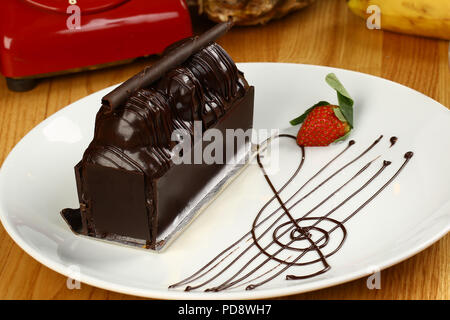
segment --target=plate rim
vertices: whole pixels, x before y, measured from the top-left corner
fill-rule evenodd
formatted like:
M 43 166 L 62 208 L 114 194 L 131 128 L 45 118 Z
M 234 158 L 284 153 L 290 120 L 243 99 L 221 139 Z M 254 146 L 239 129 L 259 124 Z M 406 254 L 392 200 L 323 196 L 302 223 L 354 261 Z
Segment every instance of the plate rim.
M 359 279 L 372 274 L 372 273 L 362 268 L 355 271 L 338 276 L 289 286 L 254 290 L 256 291 L 238 291 L 211 293 L 199 292 L 189 292 L 187 295 L 184 291 L 167 289 L 166 293 L 161 290 L 136 288 L 103 280 L 94 276 L 86 275 L 82 273 L 79 280 L 83 283 L 103 289 L 135 296 L 157 299 L 184 299 L 188 300 L 199 299 L 211 300 L 220 299 L 259 299 L 288 296 L 323 289 Z M 54 271 L 55 271 L 69 278 L 69 272 L 64 264 L 53 260 L 33 248 L 19 235 L 12 228 L 3 207 L 3 203 L 0 192 L 0 220 L 5 230 L 17 245 L 35 260 Z M 384 263 L 376 264 L 380 271 L 402 262 L 426 249 L 444 237 L 450 230 L 450 222 L 426 241 L 422 241 L 408 250 L 401 250 L 402 252 L 389 259 L 383 259 Z M 248 65 L 282 65 L 323 69 L 328 70 L 342 71 L 356 74 L 360 76 L 372 78 L 388 82 L 392 85 L 399 86 L 416 92 L 446 109 L 444 105 L 419 91 L 388 79 L 362 72 L 347 69 L 308 64 L 271 62 L 247 62 L 237 63 L 237 67 Z M 2 182 L 5 164 L 9 163 L 11 156 L 24 142 L 33 131 L 37 130 L 62 113 L 73 107 L 73 105 L 90 96 L 111 90 L 120 84 L 116 84 L 94 92 L 77 100 L 62 108 L 45 119 L 28 131 L 10 151 L 4 161 L 0 169 L 0 183 Z

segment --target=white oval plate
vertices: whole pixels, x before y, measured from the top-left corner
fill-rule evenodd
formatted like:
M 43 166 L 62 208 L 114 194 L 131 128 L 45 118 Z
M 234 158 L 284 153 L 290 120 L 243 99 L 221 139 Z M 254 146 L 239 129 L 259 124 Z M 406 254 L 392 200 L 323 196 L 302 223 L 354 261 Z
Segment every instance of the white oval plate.
M 167 250 L 159 254 L 148 251 L 127 248 L 79 237 L 72 233 L 62 219 L 59 213 L 65 207 L 78 207 L 73 167 L 80 160 L 84 150 L 92 138 L 95 115 L 99 108 L 100 98 L 113 88 L 104 89 L 67 106 L 41 123 L 21 140 L 6 159 L 0 171 L 0 218 L 6 230 L 19 246 L 37 260 L 55 271 L 68 276 L 79 270 L 81 281 L 99 287 L 128 294 L 157 298 L 190 299 L 253 299 L 295 294 L 335 285 L 368 275 L 377 270 L 391 266 L 421 251 L 445 235 L 449 231 L 450 203 L 450 111 L 435 101 L 418 92 L 398 84 L 372 76 L 345 70 L 308 65 L 265 63 L 238 64 L 256 90 L 254 128 L 277 128 L 284 132 L 296 133 L 297 128 L 291 128 L 288 121 L 319 100 L 326 100 L 336 103 L 336 93 L 323 81 L 327 73 L 335 72 L 355 100 L 355 128 L 351 137 L 357 142 L 339 164 L 349 159 L 368 146 L 382 133 L 385 137 L 365 158 L 331 182 L 329 186 L 311 198 L 312 203 L 323 197 L 367 161 L 381 155 L 368 170 L 336 199 L 340 199 L 353 190 L 378 169 L 382 159 L 392 160 L 392 164 L 374 184 L 366 189 L 342 210 L 342 216 L 367 198 L 388 179 L 403 162 L 403 154 L 410 150 L 414 151 L 414 157 L 397 179 L 372 202 L 345 225 L 348 231 L 348 237 L 340 251 L 328 259 L 332 270 L 314 278 L 298 281 L 285 281 L 283 275 L 252 291 L 246 291 L 244 287 L 217 293 L 206 293 L 202 291 L 183 292 L 183 288 L 168 290 L 169 285 L 191 274 L 248 230 L 258 209 L 272 195 L 259 169 L 254 165 L 246 169 L 192 224 Z M 347 144 L 343 143 L 324 148 L 307 148 L 305 166 L 292 186 L 298 188 L 305 180 Z M 284 142 L 280 145 L 282 165 L 280 172 L 272 177 L 277 185 L 292 172 L 298 162 L 300 153 L 293 143 Z M 396 135 L 399 139 L 395 147 L 389 148 L 389 137 Z M 331 172 L 340 166 L 336 163 L 326 170 Z M 301 273 L 300 268 L 292 269 L 286 273 Z M 336 204 L 330 201 L 329 208 Z

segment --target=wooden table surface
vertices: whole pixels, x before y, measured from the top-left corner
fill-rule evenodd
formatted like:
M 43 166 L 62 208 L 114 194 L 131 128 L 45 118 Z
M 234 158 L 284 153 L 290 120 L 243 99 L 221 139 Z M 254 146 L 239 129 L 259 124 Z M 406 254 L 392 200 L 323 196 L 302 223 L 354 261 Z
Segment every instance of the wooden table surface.
M 450 75 L 448 57 L 448 41 L 436 40 L 366 29 L 364 21 L 354 16 L 347 8 L 344 0 L 319 0 L 310 7 L 264 26 L 243 28 L 235 28 L 219 41 L 236 62 L 260 61 L 301 63 L 323 65 L 360 71 L 392 80 L 413 88 L 431 97 L 446 106 L 450 106 Z M 44 80 L 32 91 L 24 93 L 15 93 L 7 90 L 4 77 L 0 77 L 0 164 L 4 160 L 15 144 L 35 126 L 49 116 L 65 106 L 91 93 L 127 79 L 154 60 L 150 58 L 140 60 L 128 65 L 108 69 L 62 76 Z M 432 246 L 408 260 L 381 272 L 381 290 L 368 290 L 365 278 L 330 288 L 304 294 L 283 297 L 289 299 L 449 299 L 449 252 L 450 236 L 448 235 Z M 129 299 L 134 297 L 108 291 L 83 284 L 79 290 L 67 290 L 65 277 L 40 264 L 17 246 L 1 226 L 0 228 L 0 299 Z M 69 52 L 66 59 L 71 59 Z M 201 19 L 200 24 L 206 23 Z

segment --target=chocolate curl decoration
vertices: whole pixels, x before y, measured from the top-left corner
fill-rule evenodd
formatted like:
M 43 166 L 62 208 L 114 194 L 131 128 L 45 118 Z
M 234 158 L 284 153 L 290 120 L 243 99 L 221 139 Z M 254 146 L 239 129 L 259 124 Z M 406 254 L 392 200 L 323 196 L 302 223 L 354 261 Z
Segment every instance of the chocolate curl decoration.
M 189 57 L 220 37 L 228 31 L 233 26 L 233 20 L 228 20 L 230 21 L 218 24 L 201 35 L 189 38 L 185 41 L 181 42 L 180 46 L 168 51 L 164 56 L 152 65 L 146 68 L 142 71 L 126 81 L 102 98 L 102 104 L 107 107 L 108 107 L 110 112 L 125 102 L 128 97 L 141 88 L 149 87 L 152 83 L 161 78 L 167 71 L 184 63 Z

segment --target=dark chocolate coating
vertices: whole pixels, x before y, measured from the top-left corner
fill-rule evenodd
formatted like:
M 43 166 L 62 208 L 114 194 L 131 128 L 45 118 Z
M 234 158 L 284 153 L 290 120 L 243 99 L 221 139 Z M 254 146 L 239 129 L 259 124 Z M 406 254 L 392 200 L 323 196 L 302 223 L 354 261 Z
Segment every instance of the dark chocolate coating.
M 137 240 L 152 248 L 161 240 L 158 236 L 175 221 L 180 212 L 222 168 L 224 164 L 174 164 L 171 158 L 171 151 L 177 142 L 171 141 L 172 131 L 179 129 L 190 134 L 193 142 L 194 121 L 202 121 L 204 131 L 211 128 L 219 129 L 225 138 L 225 129 L 248 129 L 252 128 L 254 92 L 227 53 L 215 42 L 194 54 L 180 66 L 172 68 L 157 82 L 148 87 L 137 90 L 121 105 L 112 110 L 103 104 L 96 117 L 94 138 L 85 152 L 82 161 L 75 167 L 80 205 L 81 223 L 77 223 L 79 233 L 96 237 L 118 236 Z M 73 220 L 73 211 L 67 212 L 62 215 Z
M 189 38 L 179 42 L 175 47 L 171 46 L 164 56 L 164 59 L 161 59 L 151 66 L 146 68 L 131 78 L 126 81 L 103 98 L 102 103 L 110 111 L 120 106 L 133 94 L 140 89 L 150 86 L 167 72 L 171 69 L 182 64 L 194 54 L 227 32 L 232 27 L 233 23 L 230 19 L 228 22 L 219 23 L 212 28 L 201 35 Z

